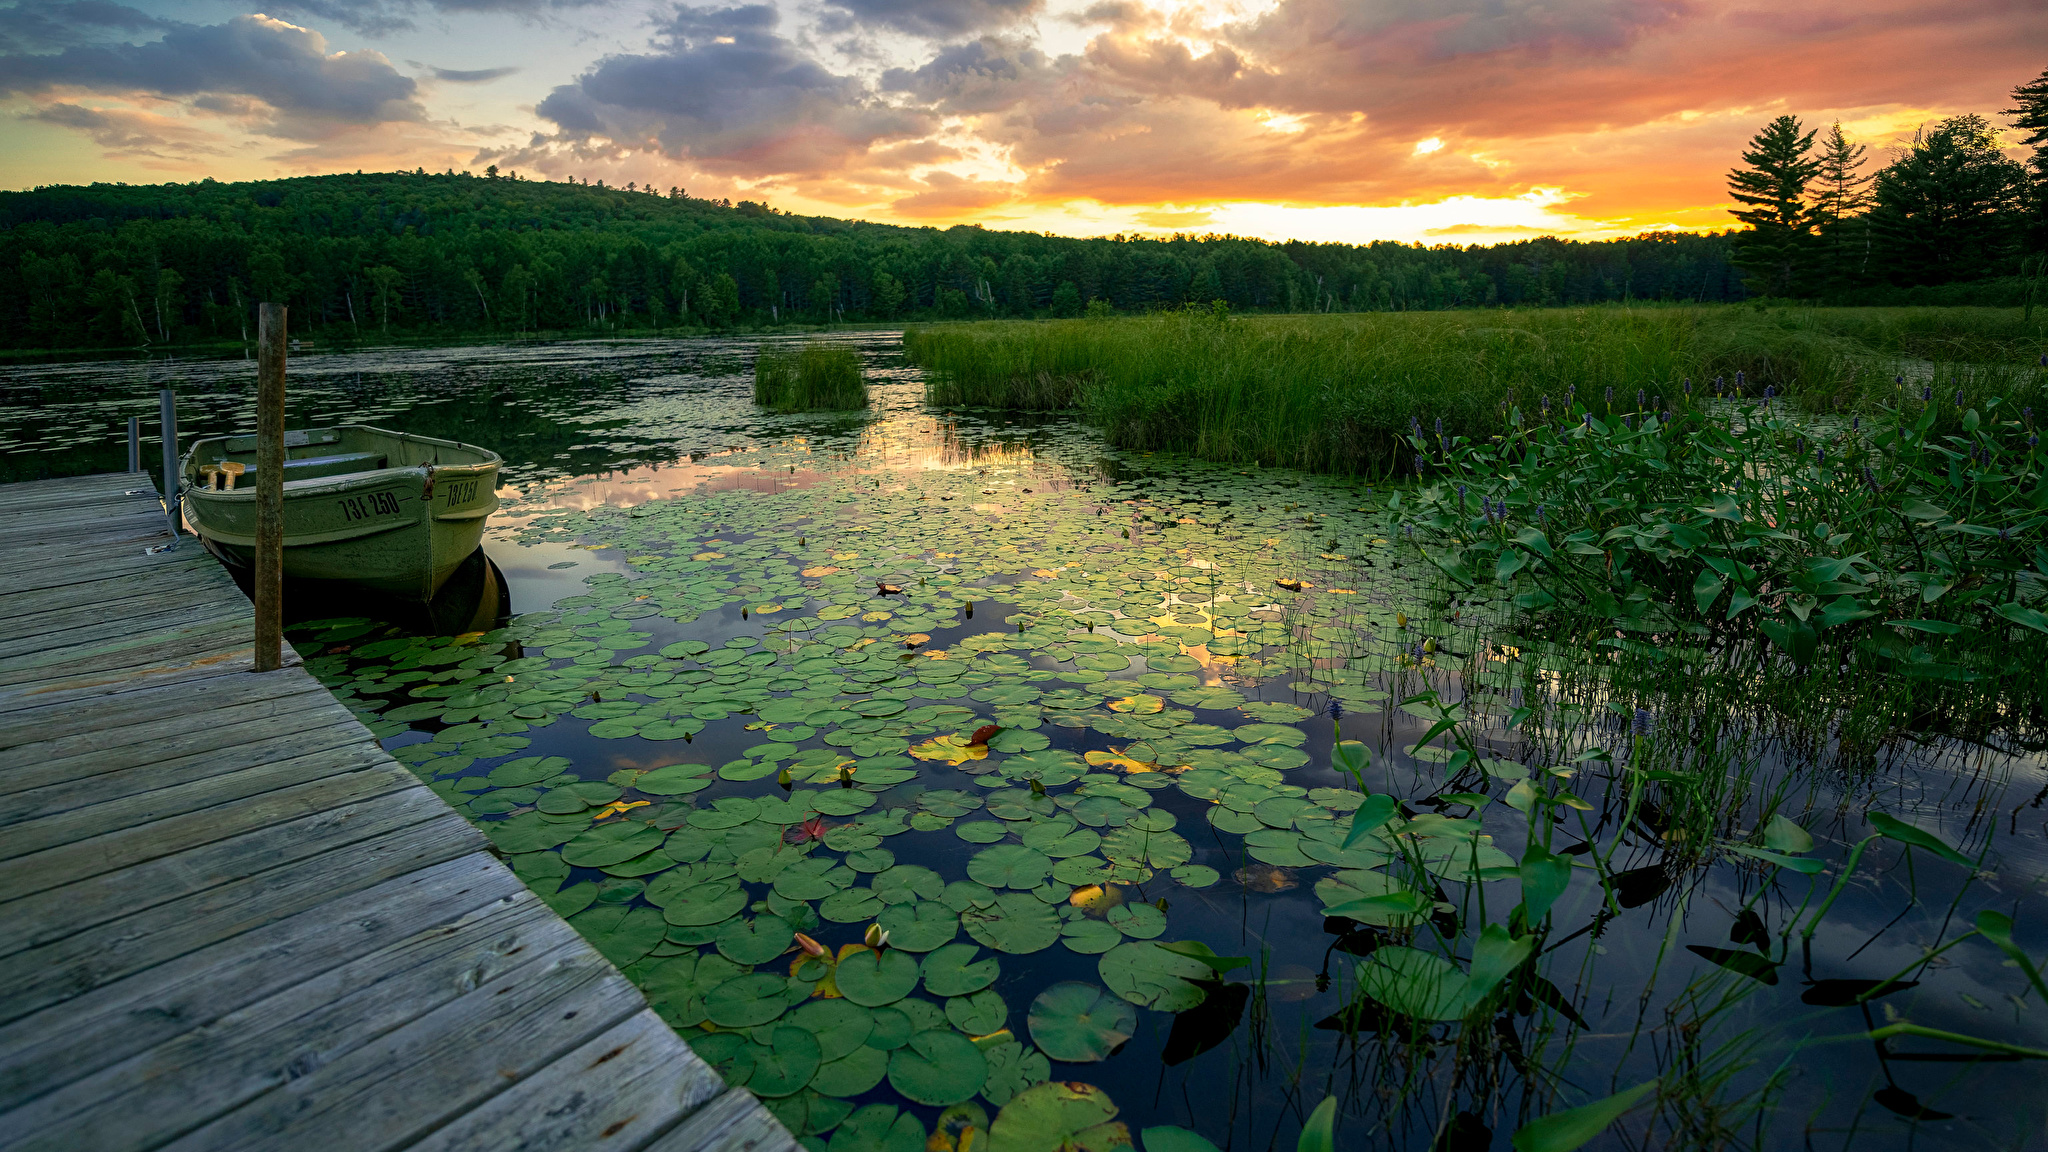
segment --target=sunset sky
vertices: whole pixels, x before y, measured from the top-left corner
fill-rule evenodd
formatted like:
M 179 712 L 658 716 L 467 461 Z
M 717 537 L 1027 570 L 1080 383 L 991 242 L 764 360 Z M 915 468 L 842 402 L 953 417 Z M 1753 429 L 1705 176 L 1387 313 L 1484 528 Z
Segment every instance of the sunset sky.
M 112 180 L 142 183 L 423 167 L 685 186 L 693 196 L 764 199 L 788 211 L 919 224 L 976 223 L 1073 235 L 1189 231 L 1317 240 L 1470 243 L 1548 234 L 1593 238 L 1655 229 L 1728 227 L 1724 174 L 1747 136 L 1787 110 L 1818 126 L 1837 119 L 1878 158 L 1921 124 L 1963 111 L 1997 114 L 2012 87 L 2048 67 L 2048 0 L 794 0 L 728 7 L 620 0 L 295 0 L 261 7 L 210 0 L 0 0 L 0 188 Z

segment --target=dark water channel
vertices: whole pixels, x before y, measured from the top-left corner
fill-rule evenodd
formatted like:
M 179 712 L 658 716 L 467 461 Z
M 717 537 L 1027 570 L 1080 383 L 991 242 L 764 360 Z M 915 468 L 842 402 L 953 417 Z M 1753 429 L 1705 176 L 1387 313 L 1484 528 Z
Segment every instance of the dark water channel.
M 1939 952 L 1987 909 L 2013 916 L 2020 949 L 2044 953 L 2044 757 L 1908 739 L 1852 767 L 1744 716 L 1704 733 L 1678 702 L 1640 714 L 1553 651 L 1518 636 L 1503 603 L 1447 603 L 1397 540 L 1380 493 L 1351 482 L 1112 451 L 1072 421 L 928 409 L 890 334 L 851 338 L 869 363 L 875 408 L 859 415 L 770 416 L 748 402 L 753 341 L 598 343 L 297 356 L 291 364 L 292 426 L 351 420 L 486 444 L 508 459 L 487 555 L 436 626 L 343 601 L 294 603 L 295 642 L 312 667 L 432 786 L 484 826 L 522 877 L 627 970 L 686 1037 L 822 1149 L 911 1149 L 1019 1103 L 1001 1148 L 1115 1117 L 1147 1151 L 1293 1148 L 1306 1115 L 1334 1095 L 1340 1148 L 1501 1149 L 1531 1120 L 1658 1080 L 1592 1147 L 2029 1148 L 2048 1142 L 2043 1064 L 2017 1051 L 2048 1047 L 2048 1010 L 2020 967 L 1981 936 Z M 122 468 L 122 426 L 175 387 L 186 438 L 242 428 L 254 389 L 251 363 L 153 361 L 0 369 L 0 480 Z M 1572 864 L 1516 995 L 1459 1019 L 1454 996 L 1495 933 L 1523 937 L 1530 778 L 1574 793 L 1550 821 L 1549 847 Z M 1698 757 L 1708 741 L 1728 779 L 1712 847 L 1684 843 L 1629 800 L 1639 772 Z M 1875 813 L 1908 821 L 1977 866 L 1889 837 L 1873 841 L 1808 943 L 1801 937 Z M 1339 737 L 1370 749 L 1363 784 L 1403 804 L 1382 830 L 1344 847 L 1360 780 L 1333 765 Z M 1775 812 L 1814 843 L 1771 842 L 1814 874 L 1731 851 Z M 1897 1022 L 2007 1045 L 1998 1051 L 1923 1035 L 1868 1036 Z M 1243 963 L 1212 969 L 1161 944 L 1187 941 Z M 1058 1101 L 1026 1089 L 1045 1079 L 1096 1086 Z M 853 948 L 876 923 L 892 934 L 881 959 Z M 791 932 L 824 944 L 838 965 L 805 959 Z

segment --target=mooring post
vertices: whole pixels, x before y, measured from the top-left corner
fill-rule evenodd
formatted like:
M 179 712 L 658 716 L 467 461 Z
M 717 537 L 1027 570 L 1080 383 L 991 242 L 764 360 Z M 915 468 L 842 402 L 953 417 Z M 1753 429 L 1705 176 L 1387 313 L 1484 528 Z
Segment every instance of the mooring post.
M 160 419 L 162 434 L 162 466 L 163 496 L 167 517 L 174 542 L 180 533 L 180 513 L 178 479 L 178 435 L 174 392 L 169 389 L 160 389 Z
M 282 552 L 284 531 L 283 492 L 287 308 L 281 303 L 261 303 L 259 308 L 256 489 L 257 515 L 254 564 L 255 668 L 259 672 L 275 670 L 282 665 Z
M 128 420 L 128 472 L 137 473 L 142 472 L 140 450 L 140 418 L 132 415 Z

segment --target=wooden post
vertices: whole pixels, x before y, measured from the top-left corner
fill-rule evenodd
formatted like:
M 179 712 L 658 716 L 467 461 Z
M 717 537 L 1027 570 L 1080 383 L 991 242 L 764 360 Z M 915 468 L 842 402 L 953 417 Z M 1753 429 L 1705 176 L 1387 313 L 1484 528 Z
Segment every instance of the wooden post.
M 132 415 L 128 420 L 128 473 L 138 473 L 142 471 L 140 449 L 140 418 Z
M 169 528 L 174 541 L 180 536 L 180 496 L 178 478 L 179 463 L 177 423 L 174 392 L 170 389 L 160 389 L 160 419 L 162 435 L 162 490 Z
M 282 666 L 282 552 L 284 532 L 283 492 L 285 451 L 284 434 L 287 310 L 284 304 L 262 303 L 259 307 L 256 490 L 257 516 L 254 563 L 255 671 L 274 671 Z

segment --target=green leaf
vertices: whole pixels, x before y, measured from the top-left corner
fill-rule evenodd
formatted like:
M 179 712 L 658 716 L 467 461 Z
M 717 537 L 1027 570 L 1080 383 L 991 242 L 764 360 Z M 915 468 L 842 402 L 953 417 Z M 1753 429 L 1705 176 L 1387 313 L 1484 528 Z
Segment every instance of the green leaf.
M 1126 1126 L 1113 1120 L 1119 1109 L 1100 1088 L 1075 1082 L 1046 1082 L 1022 1090 L 1005 1103 L 990 1127 L 988 1152 L 1110 1152 L 1131 1147 Z
M 821 1063 L 820 1041 L 806 1029 L 789 1024 L 775 1026 L 766 1047 L 758 1047 L 754 1053 L 754 1071 L 747 1083 L 747 1089 L 758 1096 L 770 1098 L 792 1095 L 810 1083 Z
M 1907 498 L 1901 505 L 1901 511 L 1908 517 L 1919 520 L 1930 521 L 1945 520 L 1950 518 L 1950 513 L 1939 507 L 1918 498 Z
M 1341 847 L 1348 849 L 1391 821 L 1398 812 L 1398 801 L 1390 794 L 1369 794 L 1353 815 L 1349 831 Z
M 1932 834 L 1887 814 L 1878 812 L 1869 812 L 1867 818 L 1880 834 L 1913 846 L 1922 848 L 1956 864 L 1968 866 L 1973 862 L 1956 850 L 1943 842 Z
M 721 928 L 715 942 L 719 952 L 737 963 L 750 966 L 768 963 L 788 950 L 792 944 L 794 929 L 787 921 L 778 916 L 764 915 L 750 919 L 736 917 Z
M 976 853 L 967 866 L 968 875 L 975 881 L 991 888 L 1033 889 L 1052 873 L 1052 862 L 1045 854 L 1020 844 L 999 844 Z
M 977 959 L 980 951 L 974 944 L 956 943 L 946 945 L 931 952 L 922 963 L 920 973 L 927 991 L 934 995 L 945 997 L 969 995 L 992 985 L 1000 975 L 1000 964 L 997 958 Z
M 1164 1011 L 1181 1011 L 1198 1006 L 1206 998 L 1207 992 L 1195 982 L 1213 979 L 1213 970 L 1208 963 L 1170 950 L 1151 941 L 1134 941 L 1118 946 L 1102 956 L 1098 963 L 1098 973 L 1104 984 L 1129 1002 Z
M 889 1060 L 888 1081 L 895 1090 L 916 1103 L 941 1107 L 967 1101 L 980 1090 L 988 1074 L 988 1063 L 979 1048 L 967 1038 L 952 1030 L 929 1030 L 915 1033 L 905 1046 L 894 1051 Z
M 1654 1079 L 1615 1095 L 1577 1108 L 1551 1114 L 1532 1121 L 1516 1131 L 1510 1140 L 1514 1152 L 1573 1152 L 1590 1141 L 1657 1087 L 1658 1081 Z
M 1051 1058 L 1068 1063 L 1096 1062 L 1107 1058 L 1135 1034 L 1137 1015 L 1131 1004 L 1096 984 L 1068 980 L 1047 987 L 1031 1002 L 1026 1021 L 1032 1041 Z
M 1335 1152 L 1334 1129 L 1337 1101 L 1336 1096 L 1328 1096 L 1313 1110 L 1305 1122 L 1297 1143 L 1297 1152 Z
M 1817 874 L 1825 870 L 1826 864 L 1824 860 L 1789 855 L 1744 845 L 1731 844 L 1726 846 L 1729 851 L 1763 861 L 1804 874 Z
M 1764 846 L 1772 851 L 1793 854 L 1802 854 L 1811 850 L 1814 845 L 1813 837 L 1801 827 L 1781 814 L 1774 814 L 1764 829 Z
M 1567 858 L 1547 851 L 1535 844 L 1530 844 L 1525 850 L 1518 867 L 1522 885 L 1522 901 L 1527 922 L 1532 925 L 1539 923 L 1569 887 L 1572 873 L 1571 861 Z
M 2048 633 L 2048 615 L 2040 611 L 2023 607 L 2016 602 L 1997 606 L 1994 611 L 2006 619 L 2041 632 Z
M 1198 961 L 1218 977 L 1251 963 L 1251 958 L 1241 956 L 1231 957 L 1219 956 L 1201 941 L 1178 941 L 1174 942 L 1162 942 L 1157 945 L 1161 949 Z
M 1887 621 L 1887 625 L 1906 628 L 1931 634 L 1950 635 L 1961 633 L 1967 630 L 1964 625 L 1943 621 L 1920 619 L 1899 619 Z
M 863 1047 L 874 1028 L 875 1017 L 873 1011 L 854 1004 L 842 998 L 809 999 L 789 1015 L 790 1022 L 811 1031 L 818 1039 L 821 1049 L 821 1058 L 827 1062 L 839 1059 Z
M 563 848 L 563 858 L 574 866 L 600 868 L 635 858 L 659 848 L 669 834 L 648 824 L 620 819 L 592 827 L 578 835 Z
M 891 949 L 879 953 L 863 949 L 847 956 L 836 966 L 835 981 L 842 995 L 854 1004 L 869 1007 L 879 1007 L 895 1003 L 911 992 L 919 979 L 919 964 L 911 954 Z
M 1141 1138 L 1144 1152 L 1221 1152 L 1214 1144 L 1198 1134 L 1187 1129 L 1171 1125 L 1163 1125 L 1142 1129 Z
M 769 1023 L 782 1015 L 786 1009 L 789 982 L 785 977 L 766 973 L 754 973 L 736 977 L 713 988 L 704 997 L 705 1010 L 712 1022 L 727 1028 L 753 1027 Z
M 923 1152 L 926 1147 L 926 1132 L 920 1120 L 910 1112 L 900 1112 L 898 1106 L 886 1104 L 871 1104 L 856 1110 L 834 1129 L 828 1152 Z
M 2048 998 L 2048 987 L 2035 963 L 2013 940 L 2013 920 L 2005 914 L 1987 910 L 1976 914 L 1975 923 L 1978 932 L 1990 940 L 2025 973 L 2035 990 Z
M 1698 612 L 1705 614 L 1724 589 L 1727 583 L 1717 576 L 1711 568 L 1703 569 L 1694 583 L 1692 590 Z

